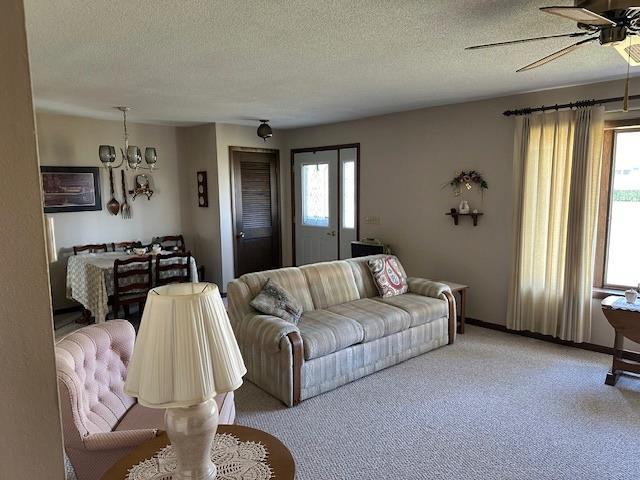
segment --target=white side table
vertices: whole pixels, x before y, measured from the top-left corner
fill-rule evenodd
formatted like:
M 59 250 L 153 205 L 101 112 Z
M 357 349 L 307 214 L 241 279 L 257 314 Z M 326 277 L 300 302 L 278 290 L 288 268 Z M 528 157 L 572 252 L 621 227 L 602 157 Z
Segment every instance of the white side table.
M 448 285 L 454 294 L 457 292 L 460 298 L 459 311 L 460 312 L 459 319 L 460 321 L 458 329 L 458 333 L 463 334 L 465 330 L 466 310 L 466 293 L 469 288 L 469 286 L 448 281 L 442 280 L 438 280 L 438 282 Z

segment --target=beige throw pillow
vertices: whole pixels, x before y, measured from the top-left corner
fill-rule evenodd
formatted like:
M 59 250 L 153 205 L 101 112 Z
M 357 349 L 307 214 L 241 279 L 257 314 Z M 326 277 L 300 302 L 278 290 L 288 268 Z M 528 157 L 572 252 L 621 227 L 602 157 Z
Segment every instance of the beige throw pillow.
M 289 322 L 297 325 L 299 321 L 303 311 L 302 305 L 285 290 L 275 282 L 269 278 L 260 292 L 250 303 L 251 306 L 260 312 L 278 317 Z

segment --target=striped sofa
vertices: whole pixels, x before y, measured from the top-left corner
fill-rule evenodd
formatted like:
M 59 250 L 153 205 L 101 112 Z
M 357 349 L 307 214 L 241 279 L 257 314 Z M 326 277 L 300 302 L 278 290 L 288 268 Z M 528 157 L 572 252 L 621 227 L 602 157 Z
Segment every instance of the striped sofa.
M 248 371 L 246 378 L 290 406 L 375 372 L 454 341 L 456 322 L 455 303 L 448 285 L 418 278 L 408 278 L 409 290 L 407 294 L 386 298 L 380 297 L 367 263 L 373 256 L 246 274 L 228 284 L 229 315 Z M 274 316 L 261 314 L 249 305 L 270 277 L 300 302 L 304 311 L 298 326 Z

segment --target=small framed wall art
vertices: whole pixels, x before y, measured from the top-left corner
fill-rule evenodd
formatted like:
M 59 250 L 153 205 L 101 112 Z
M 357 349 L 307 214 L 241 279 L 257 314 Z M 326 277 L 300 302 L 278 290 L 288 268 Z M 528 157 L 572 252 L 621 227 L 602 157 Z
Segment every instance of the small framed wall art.
M 197 171 L 197 186 L 198 206 L 204 208 L 208 208 L 208 195 L 207 172 L 205 171 Z

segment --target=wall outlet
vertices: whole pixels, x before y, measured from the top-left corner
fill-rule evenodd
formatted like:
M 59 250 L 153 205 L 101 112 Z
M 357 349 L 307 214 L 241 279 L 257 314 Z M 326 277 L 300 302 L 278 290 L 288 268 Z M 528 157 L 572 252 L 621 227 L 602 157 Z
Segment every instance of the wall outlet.
M 367 224 L 376 225 L 380 225 L 381 221 L 380 217 L 378 216 L 365 216 L 364 219 L 364 223 Z

